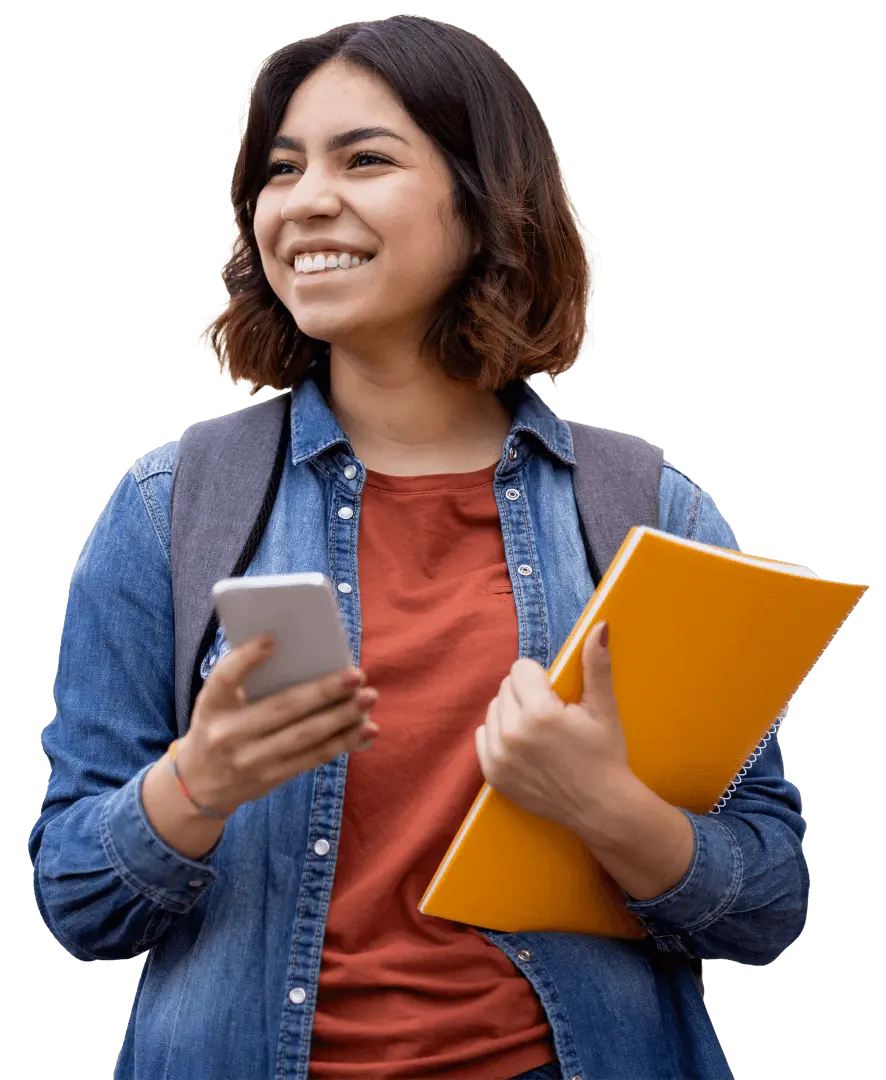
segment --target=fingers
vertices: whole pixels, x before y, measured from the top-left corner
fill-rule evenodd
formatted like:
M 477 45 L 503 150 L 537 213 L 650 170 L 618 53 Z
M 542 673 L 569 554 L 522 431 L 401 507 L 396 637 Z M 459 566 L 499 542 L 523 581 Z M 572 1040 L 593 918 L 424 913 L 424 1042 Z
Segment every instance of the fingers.
M 275 768 L 279 763 L 285 770 L 294 759 L 309 755 L 313 761 L 318 753 L 325 760 L 329 760 L 360 742 L 372 730 L 377 731 L 377 725 L 364 723 L 378 695 L 377 691 L 364 688 L 348 700 L 291 723 L 259 739 L 254 740 L 242 750 L 240 763 L 243 768 L 258 771 Z
M 356 669 L 349 667 L 302 684 L 295 685 L 251 703 L 247 703 L 242 686 L 243 680 L 250 671 L 266 661 L 273 651 L 273 642 L 268 646 L 264 638 L 255 638 L 234 648 L 222 658 L 204 684 L 200 694 L 204 704 L 211 712 L 234 709 L 239 711 L 234 726 L 247 725 L 251 735 L 257 737 L 275 732 L 313 713 L 353 698 L 356 687 L 352 677 Z
M 237 692 L 247 674 L 269 658 L 273 650 L 273 640 L 266 636 L 251 639 L 240 646 L 234 648 L 219 660 L 214 669 L 201 688 L 200 695 L 203 701 L 214 710 L 240 705 L 242 698 Z
M 275 763 L 270 773 L 271 783 L 276 786 L 297 775 L 308 772 L 316 767 L 335 760 L 339 755 L 368 749 L 378 732 L 367 731 L 366 725 L 359 723 L 351 727 L 339 732 L 324 743 L 302 752 L 290 758 Z
M 248 705 L 242 712 L 243 722 L 249 725 L 250 731 L 257 737 L 269 735 L 287 728 L 297 721 L 300 726 L 309 721 L 312 715 L 337 705 L 352 705 L 357 688 L 349 681 L 348 668 L 304 683 L 293 686 Z

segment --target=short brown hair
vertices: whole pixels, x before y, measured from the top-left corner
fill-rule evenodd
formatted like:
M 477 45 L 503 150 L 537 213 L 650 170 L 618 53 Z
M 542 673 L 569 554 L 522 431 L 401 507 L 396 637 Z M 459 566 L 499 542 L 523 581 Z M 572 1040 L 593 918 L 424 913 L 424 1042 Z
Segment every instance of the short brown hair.
M 466 30 L 426 18 L 401 15 L 382 20 L 348 24 L 280 48 L 263 63 L 252 90 L 247 123 L 233 174 L 231 193 L 239 235 L 222 273 L 231 300 L 221 315 L 206 330 L 223 371 L 226 362 L 232 379 L 252 381 L 252 393 L 263 387 L 296 388 L 326 345 L 302 333 L 265 278 L 253 227 L 257 197 L 266 183 L 271 144 L 293 92 L 318 66 L 337 59 L 382 76 L 415 122 L 435 143 L 454 176 L 454 208 L 481 246 L 462 278 L 448 291 L 421 345 L 434 351 L 447 374 L 484 390 L 499 390 L 512 381 L 545 371 L 553 378 L 574 364 L 586 332 L 587 307 L 592 291 L 591 270 L 547 127 L 526 87 L 494 49 Z

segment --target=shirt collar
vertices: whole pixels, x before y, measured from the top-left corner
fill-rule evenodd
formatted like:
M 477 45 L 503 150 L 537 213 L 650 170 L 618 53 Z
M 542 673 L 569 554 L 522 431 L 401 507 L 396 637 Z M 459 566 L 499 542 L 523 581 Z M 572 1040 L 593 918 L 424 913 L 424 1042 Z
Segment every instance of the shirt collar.
M 302 382 L 292 393 L 291 416 L 291 452 L 293 465 L 314 458 L 338 444 L 344 444 L 351 454 L 353 449 L 348 438 L 325 399 L 319 383 L 323 382 L 323 372 L 318 373 L 316 362 L 311 367 Z M 499 392 L 500 398 L 509 409 L 513 418 L 507 442 L 512 443 L 517 432 L 521 432 L 531 436 L 565 464 L 572 465 L 576 462 L 571 431 L 568 423 L 556 415 L 524 380 L 514 380 Z

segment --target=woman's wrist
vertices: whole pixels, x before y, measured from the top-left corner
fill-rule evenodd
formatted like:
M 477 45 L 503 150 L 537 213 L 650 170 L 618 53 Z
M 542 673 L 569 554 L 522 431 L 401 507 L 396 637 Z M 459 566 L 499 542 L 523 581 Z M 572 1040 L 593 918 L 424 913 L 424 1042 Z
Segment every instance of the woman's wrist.
M 202 858 L 216 844 L 224 829 L 225 821 L 206 816 L 187 798 L 174 774 L 170 769 L 170 754 L 168 750 L 146 773 L 142 786 L 142 802 L 145 813 L 151 825 L 164 842 L 184 856 L 196 860 Z

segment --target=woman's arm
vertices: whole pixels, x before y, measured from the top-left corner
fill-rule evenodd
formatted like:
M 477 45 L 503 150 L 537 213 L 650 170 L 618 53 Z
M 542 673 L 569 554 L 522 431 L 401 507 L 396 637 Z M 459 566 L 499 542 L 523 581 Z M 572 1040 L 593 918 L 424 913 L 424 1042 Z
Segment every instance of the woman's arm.
M 169 553 L 168 500 L 175 444 L 168 444 L 141 459 L 120 482 L 84 546 L 73 573 L 61 641 L 55 688 L 56 716 L 43 732 L 42 742 L 52 768 L 42 811 L 29 839 L 38 907 L 48 927 L 69 952 L 81 959 L 129 957 L 154 945 L 177 916 L 189 910 L 215 878 L 208 853 L 201 859 L 189 859 L 165 843 L 149 823 L 140 797 L 144 775 L 163 754 L 175 735 L 173 718 L 174 642 Z
M 681 810 L 693 829 L 693 858 L 685 875 L 672 887 L 652 899 L 629 899 L 628 907 L 642 919 L 662 951 L 688 952 L 703 958 L 722 958 L 750 964 L 765 964 L 776 958 L 803 930 L 808 902 L 809 878 L 801 843 L 806 829 L 799 790 L 784 778 L 782 755 L 774 734 L 718 814 L 696 814 Z M 675 534 L 740 551 L 734 535 L 709 495 L 672 466 L 665 466 L 660 492 L 663 529 Z

